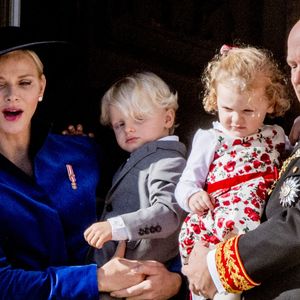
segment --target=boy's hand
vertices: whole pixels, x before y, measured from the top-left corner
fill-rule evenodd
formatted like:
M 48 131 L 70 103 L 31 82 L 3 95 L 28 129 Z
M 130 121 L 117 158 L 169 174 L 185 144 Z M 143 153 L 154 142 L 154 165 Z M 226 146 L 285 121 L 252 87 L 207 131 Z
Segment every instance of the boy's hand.
M 87 135 L 92 138 L 94 137 L 94 133 L 87 133 L 89 134 L 84 133 L 82 124 L 77 124 L 76 126 L 72 125 L 70 125 L 64 130 L 62 132 L 63 135 L 76 135 L 85 136 Z
M 93 224 L 88 228 L 86 229 L 84 233 L 84 237 L 88 244 L 94 247 L 99 249 L 103 247 L 104 243 L 111 240 L 112 238 L 112 229 L 110 223 L 107 221 L 103 222 L 98 222 Z
M 191 196 L 188 201 L 189 208 L 190 208 L 192 212 L 196 213 L 201 216 L 202 215 L 208 210 L 213 210 L 214 208 L 214 199 L 210 197 L 210 196 L 207 192 L 203 191 L 199 191 Z

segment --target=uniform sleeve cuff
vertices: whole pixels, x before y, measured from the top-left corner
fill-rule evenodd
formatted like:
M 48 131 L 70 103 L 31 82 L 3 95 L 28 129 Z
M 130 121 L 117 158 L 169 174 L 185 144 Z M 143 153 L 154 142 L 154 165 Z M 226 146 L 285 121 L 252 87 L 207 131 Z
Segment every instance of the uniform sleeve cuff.
M 259 285 L 260 284 L 252 280 L 248 275 L 241 260 L 240 255 L 238 249 L 238 241 L 241 236 L 237 236 L 230 239 L 225 242 L 218 244 L 215 255 L 216 264 L 215 265 L 221 282 L 226 291 L 230 293 L 240 293 L 247 290 Z

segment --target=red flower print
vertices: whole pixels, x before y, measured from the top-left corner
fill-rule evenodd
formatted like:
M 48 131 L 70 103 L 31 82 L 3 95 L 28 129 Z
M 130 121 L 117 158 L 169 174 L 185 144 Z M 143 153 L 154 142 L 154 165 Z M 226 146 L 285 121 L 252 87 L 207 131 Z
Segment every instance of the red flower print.
M 244 169 L 247 173 L 248 172 L 252 169 L 251 166 L 247 165 L 245 167 L 244 165 Z
M 203 222 L 201 221 L 200 220 L 199 225 L 201 230 L 206 230 L 206 228 Z
M 219 154 L 215 152 L 214 156 L 214 160 L 218 159 L 220 156 Z
M 252 152 L 252 157 L 257 158 L 258 154 L 257 156 L 257 152 Z
M 259 203 L 256 199 L 252 199 L 251 202 L 254 207 L 259 208 L 260 207 Z
M 209 242 L 213 244 L 217 244 L 221 242 L 220 241 L 216 236 L 211 236 L 209 240 Z
M 186 223 L 188 223 L 191 217 L 192 216 L 188 215 L 187 216 L 184 221 Z
M 225 198 L 230 196 L 230 193 L 228 192 L 226 193 L 222 195 L 221 194 L 221 198 Z
M 263 183 L 259 183 L 259 184 L 256 191 L 257 196 L 261 198 L 262 199 L 266 199 L 266 185 Z
M 190 226 L 192 226 L 194 233 L 199 234 L 201 232 L 200 227 L 198 224 L 193 224 Z
M 243 142 L 239 139 L 235 139 L 237 140 L 234 140 L 232 144 L 233 146 L 237 145 L 241 145 L 242 143 Z
M 220 218 L 219 218 L 217 222 L 217 226 L 220 228 L 223 226 L 224 218 L 222 217 Z
M 238 145 L 242 145 L 243 147 L 247 147 L 251 146 L 250 140 L 248 141 L 243 140 L 239 139 L 235 139 L 237 140 L 234 140 L 232 144 L 233 146 Z
M 214 170 L 216 166 L 214 163 L 212 163 L 209 168 L 209 170 L 210 172 Z
M 229 206 L 230 205 L 230 201 L 226 200 L 228 201 L 224 201 L 223 204 L 225 206 Z
M 244 210 L 245 214 L 253 221 L 259 221 L 260 219 L 260 217 L 258 213 L 251 208 L 250 207 L 246 207 Z
M 245 224 L 245 221 L 243 220 L 239 220 L 240 225 L 241 224 Z
M 242 144 L 243 147 L 250 147 L 251 145 L 252 144 L 248 141 L 243 141 Z
M 183 245 L 190 246 L 194 244 L 194 240 L 192 238 L 188 237 L 186 238 L 185 238 L 183 242 L 185 244 Z
M 208 243 L 216 244 L 220 242 L 220 241 L 216 236 L 212 235 L 210 235 L 206 234 L 204 237 L 206 241 L 210 242 Z
M 272 168 L 269 166 L 268 166 L 266 170 L 267 173 L 269 173 L 273 172 Z M 275 173 L 275 170 L 274 171 Z
M 270 137 L 266 137 L 266 139 L 265 139 L 268 144 L 271 145 L 272 143 L 272 139 Z
M 234 158 L 236 155 L 236 151 L 231 151 L 230 154 L 230 156 Z
M 234 196 L 233 201 L 231 202 L 236 203 L 237 203 L 241 201 L 241 198 L 237 196 Z
M 276 146 L 276 150 L 280 153 L 284 153 L 285 149 L 285 144 L 283 143 L 278 144 Z
M 261 162 L 257 160 L 256 159 L 253 163 L 254 168 L 256 168 L 256 169 L 260 167 L 261 166 Z
M 228 230 L 233 230 L 235 222 L 233 220 L 230 220 L 226 221 L 226 228 L 230 229 Z
M 266 153 L 262 154 L 260 158 L 262 158 L 260 159 L 268 165 L 271 164 L 270 156 Z
M 234 170 L 236 163 L 235 161 L 230 161 L 225 165 L 227 166 L 224 166 L 225 171 L 230 172 L 232 172 Z

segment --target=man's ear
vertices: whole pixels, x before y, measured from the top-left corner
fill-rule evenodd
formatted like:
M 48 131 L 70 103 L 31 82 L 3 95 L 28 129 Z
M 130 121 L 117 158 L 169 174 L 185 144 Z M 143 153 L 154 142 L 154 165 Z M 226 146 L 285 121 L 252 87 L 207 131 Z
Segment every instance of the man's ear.
M 175 120 L 175 113 L 174 109 L 167 109 L 165 117 L 165 125 L 167 129 L 168 127 L 168 129 L 173 127 Z

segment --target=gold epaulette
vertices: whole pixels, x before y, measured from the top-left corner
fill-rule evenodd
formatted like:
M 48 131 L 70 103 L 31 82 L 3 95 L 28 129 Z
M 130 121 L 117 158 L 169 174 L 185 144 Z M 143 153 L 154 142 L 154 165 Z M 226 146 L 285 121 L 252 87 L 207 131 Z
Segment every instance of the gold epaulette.
M 260 284 L 253 281 L 248 275 L 244 267 L 239 255 L 238 248 L 238 241 L 240 236 L 236 236 L 218 245 L 216 251 L 216 264 L 220 279 L 226 291 L 230 293 L 239 293 L 246 290 L 250 289 Z

